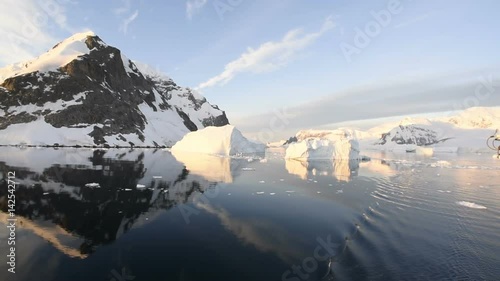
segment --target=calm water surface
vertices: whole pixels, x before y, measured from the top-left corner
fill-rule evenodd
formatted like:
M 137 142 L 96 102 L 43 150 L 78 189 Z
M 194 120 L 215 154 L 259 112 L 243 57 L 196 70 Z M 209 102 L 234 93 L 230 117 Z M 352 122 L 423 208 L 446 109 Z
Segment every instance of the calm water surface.
M 294 280 L 500 280 L 500 162 L 489 155 L 459 155 L 447 154 L 425 157 L 412 154 L 371 153 L 372 162 L 321 161 L 311 162 L 285 161 L 281 150 L 268 150 L 266 160 L 228 159 L 196 155 L 174 155 L 164 150 L 109 150 L 0 148 L 0 280 L 46 281 L 57 280 L 153 281 L 180 280 Z M 4 223 L 7 218 L 7 174 L 10 170 L 15 172 L 17 185 L 16 196 L 16 275 L 7 272 L 8 231 Z

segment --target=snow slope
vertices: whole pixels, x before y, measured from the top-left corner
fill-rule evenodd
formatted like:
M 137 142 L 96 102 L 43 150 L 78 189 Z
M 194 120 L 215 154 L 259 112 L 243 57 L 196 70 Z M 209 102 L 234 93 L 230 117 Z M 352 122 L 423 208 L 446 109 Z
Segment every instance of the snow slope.
M 37 71 L 42 72 L 55 71 L 59 68 L 67 64 L 82 55 L 89 54 L 90 51 L 86 45 L 85 42 L 88 36 L 94 36 L 94 32 L 88 31 L 90 32 L 77 33 L 53 47 L 52 49 L 38 57 L 22 63 L 12 64 L 0 69 L 0 85 L 8 78 L 30 73 Z

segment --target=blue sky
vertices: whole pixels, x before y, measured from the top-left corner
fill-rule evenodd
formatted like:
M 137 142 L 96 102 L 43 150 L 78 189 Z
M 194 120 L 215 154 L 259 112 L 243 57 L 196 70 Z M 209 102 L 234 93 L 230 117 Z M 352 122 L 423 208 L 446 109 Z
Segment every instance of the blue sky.
M 121 49 L 129 58 L 146 63 L 168 74 L 180 85 L 197 88 L 212 102 L 227 111 L 230 121 L 252 132 L 266 125 L 273 111 L 287 108 L 295 112 L 289 113 L 290 121 L 308 127 L 316 127 L 338 122 L 400 115 L 454 110 L 474 93 L 481 77 L 492 80 L 496 86 L 499 80 L 500 19 L 497 15 L 500 5 L 499 1 L 436 1 L 386 0 L 361 1 L 249 0 L 170 0 L 166 1 L 126 0 L 95 1 L 59 0 L 28 0 L 24 1 L 2 0 L 4 8 L 0 13 L 0 66 L 37 56 L 74 32 L 92 30 L 106 42 Z M 495 91 L 486 99 L 480 99 L 478 105 L 487 106 L 500 105 L 499 92 Z M 369 39 L 369 43 L 356 44 L 357 30 L 361 30 Z M 345 45 L 357 50 L 349 56 L 345 55 Z M 303 114 L 305 108 L 317 114 Z M 377 21 L 375 14 L 387 16 Z M 299 125 L 288 125 L 288 130 L 293 130 Z

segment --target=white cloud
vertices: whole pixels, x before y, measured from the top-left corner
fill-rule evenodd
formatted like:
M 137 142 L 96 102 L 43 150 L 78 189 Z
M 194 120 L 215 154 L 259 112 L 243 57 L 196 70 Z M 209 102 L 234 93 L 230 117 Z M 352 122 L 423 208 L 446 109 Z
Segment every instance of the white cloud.
M 127 34 L 130 24 L 136 20 L 139 15 L 139 11 L 140 10 L 136 9 L 132 12 L 132 0 L 121 0 L 121 6 L 114 9 L 112 11 L 120 20 L 121 22 L 119 26 L 119 31 L 123 33 L 123 34 Z
M 113 12 L 117 15 L 121 15 L 130 11 L 131 7 L 131 0 L 122 0 L 122 6 L 119 7 L 114 9 Z
M 207 0 L 187 0 L 186 5 L 186 14 L 187 18 L 191 20 L 193 16 L 199 12 L 207 3 Z
M 267 42 L 261 45 L 256 49 L 250 48 L 237 59 L 227 64 L 226 65 L 223 72 L 201 84 L 196 88 L 201 89 L 218 85 L 223 85 L 229 82 L 239 73 L 249 72 L 258 73 L 273 71 L 282 67 L 289 63 L 299 52 L 314 42 L 326 32 L 334 28 L 335 24 L 332 18 L 328 17 L 325 21 L 319 31 L 311 33 L 306 33 L 301 29 L 296 29 L 289 31 L 279 42 Z
M 0 65 L 13 63 L 29 59 L 45 51 L 51 47 L 59 40 L 52 35 L 58 29 L 72 33 L 75 31 L 68 25 L 65 9 L 65 4 L 75 4 L 68 0 L 60 1 L 46 1 L 27 0 L 23 1 L 4 1 L 0 14 Z
M 119 30 L 125 34 L 127 34 L 129 25 L 138 17 L 139 13 L 138 9 L 137 11 L 136 9 L 135 12 L 129 15 L 127 18 L 123 19 L 122 23 L 119 29 Z

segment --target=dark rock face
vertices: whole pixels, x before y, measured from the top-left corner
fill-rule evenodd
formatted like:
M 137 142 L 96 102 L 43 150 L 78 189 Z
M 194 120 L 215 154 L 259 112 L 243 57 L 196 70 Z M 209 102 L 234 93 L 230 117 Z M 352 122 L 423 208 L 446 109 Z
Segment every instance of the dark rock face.
M 290 137 L 287 141 L 284 141 L 286 142 L 282 144 L 285 145 L 286 145 L 298 142 L 298 140 L 296 136 L 292 136 L 294 137 Z
M 401 125 L 382 135 L 382 136 L 377 144 L 384 145 L 389 142 L 393 142 L 397 144 L 413 144 L 419 146 L 425 146 L 434 144 L 446 141 L 449 138 L 440 139 L 437 132 L 432 130 L 420 127 L 414 125 L 410 125 L 406 126 Z
M 212 126 L 216 126 L 218 127 L 230 124 L 226 116 L 225 112 L 223 112 L 222 115 L 216 116 L 211 116 L 207 118 L 203 119 L 202 123 L 204 127 Z
M 43 73 L 34 72 L 6 79 L 0 86 L 0 109 L 4 111 L 0 116 L 0 130 L 6 129 L 9 125 L 32 122 L 40 118 L 56 128 L 94 128 L 84 133 L 93 138 L 95 145 L 102 145 L 106 143 L 105 136 L 117 136 L 117 140 L 124 141 L 126 134 L 134 134 L 142 141 L 152 145 L 159 140 L 146 140 L 144 134 L 145 128 L 149 122 L 148 118 L 139 106 L 147 106 L 151 112 L 164 112 L 171 111 L 178 115 L 180 126 L 184 125 L 187 132 L 202 129 L 195 124 L 199 120 L 191 120 L 205 103 L 209 105 L 206 99 L 196 99 L 190 89 L 182 88 L 170 80 L 155 79 L 141 73 L 134 63 L 122 56 L 121 51 L 104 43 L 98 36 L 87 36 L 85 44 L 91 52 L 80 56 L 57 70 Z M 229 123 L 223 111 L 217 113 L 199 121 L 204 126 L 222 126 Z M 169 103 L 173 96 L 172 91 L 186 95 L 177 99 L 175 107 Z M 23 110 L 23 106 L 40 107 L 36 110 Z M 185 112 L 186 108 L 193 112 Z

